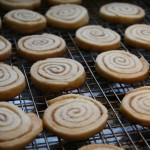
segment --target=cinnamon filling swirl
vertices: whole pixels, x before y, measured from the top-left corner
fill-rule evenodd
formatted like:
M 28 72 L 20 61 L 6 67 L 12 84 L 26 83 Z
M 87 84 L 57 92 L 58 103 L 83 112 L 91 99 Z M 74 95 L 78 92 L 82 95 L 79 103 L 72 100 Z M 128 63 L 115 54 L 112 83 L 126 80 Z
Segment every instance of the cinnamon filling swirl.
M 123 99 L 121 105 L 121 111 L 125 117 L 126 117 L 144 126 L 150 126 L 150 87 L 148 86 L 143 86 L 145 87 L 141 87 L 134 90 L 132 90 L 129 92 L 127 94 Z
M 149 49 L 150 47 L 150 25 L 142 24 L 138 24 L 130 26 L 126 29 L 125 34 L 125 41 L 130 45 L 135 47 L 139 47 Z
M 18 95 L 22 93 L 22 92 L 25 88 L 25 80 L 24 76 L 20 70 L 16 67 L 13 66 L 12 68 L 11 66 L 1 63 L 0 64 L 0 100 L 8 100 L 13 98 Z
M 140 59 L 134 55 L 128 52 L 123 51 L 119 50 L 115 50 L 111 51 L 102 53 L 97 57 L 95 66 L 98 73 L 103 76 L 115 82 L 128 83 L 136 82 L 144 80 L 147 76 L 149 69 L 149 65 L 147 61 L 142 56 Z
M 41 61 L 36 62 L 31 68 L 31 72 L 30 70 L 32 82 L 38 87 L 42 90 L 57 92 L 70 90 L 73 89 L 80 87 L 84 82 L 85 80 L 85 72 L 83 66 L 78 62 L 70 59 L 60 58 L 50 58 L 52 59 L 48 59 Z
M 121 47 L 120 46 L 120 35 L 116 33 L 116 32 L 112 30 L 107 28 L 103 28 L 102 26 L 96 25 L 89 25 L 87 26 L 81 27 L 81 28 L 77 30 L 76 35 L 76 41 L 79 46 L 84 49 L 87 49 L 93 51 L 102 51 L 109 50 L 117 48 Z
M 61 38 L 55 35 L 51 34 L 44 34 L 40 35 L 36 35 L 28 36 L 21 38 L 18 42 L 19 52 L 22 56 L 27 58 L 32 61 L 36 60 L 40 60 L 52 57 L 57 57 L 63 54 L 66 50 L 66 45 L 65 41 Z
M 90 98 L 79 95 L 71 94 L 67 94 L 69 95 L 64 95 L 56 98 L 52 100 L 48 101 L 49 106 L 46 110 L 44 114 L 43 120 L 46 127 L 47 128 L 59 136 L 68 139 L 72 140 L 70 139 L 76 140 L 88 138 L 93 135 L 100 131 L 106 124 L 107 119 L 108 117 L 106 108 L 99 102 Z

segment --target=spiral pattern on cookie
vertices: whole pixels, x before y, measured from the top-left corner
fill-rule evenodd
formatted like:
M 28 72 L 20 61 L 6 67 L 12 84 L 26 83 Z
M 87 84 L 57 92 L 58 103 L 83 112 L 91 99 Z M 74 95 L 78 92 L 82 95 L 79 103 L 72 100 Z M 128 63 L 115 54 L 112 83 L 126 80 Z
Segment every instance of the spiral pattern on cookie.
M 89 25 L 87 26 L 85 26 L 79 29 L 76 34 L 77 38 L 79 38 L 85 41 L 90 41 L 88 42 L 99 44 L 99 45 L 102 44 L 108 44 L 106 43 L 110 44 L 112 42 L 119 42 L 120 40 L 120 36 L 115 32 L 109 29 L 101 27 L 102 26 Z
M 54 109 L 51 110 L 53 114 L 55 123 L 59 125 L 60 126 L 70 128 L 75 128 L 84 127 L 89 125 L 93 123 L 98 119 L 101 117 L 101 113 L 102 113 L 100 109 L 95 105 L 91 102 L 83 99 L 79 99 L 73 100 L 75 99 L 71 99 L 64 101 L 57 104 L 56 105 L 54 108 Z
M 47 16 L 49 16 L 56 19 L 61 20 L 68 22 L 72 22 L 72 21 L 76 20 L 82 16 L 82 15 L 87 13 L 86 9 L 81 6 L 72 4 L 63 4 L 65 5 L 60 5 L 52 7 L 47 13 Z
M 46 128 L 53 132 L 57 135 L 66 139 L 71 139 L 76 140 L 89 138 L 90 137 L 98 132 L 103 129 L 106 124 L 106 122 L 108 118 L 107 109 L 99 102 L 88 97 L 76 94 L 67 94 L 58 97 L 49 101 L 48 102 L 48 106 L 49 105 L 44 114 L 43 119 L 43 124 L 44 122 Z
M 41 18 L 41 17 L 38 13 L 28 10 L 23 9 L 19 9 L 19 10 L 12 11 L 12 17 L 18 20 L 25 22 L 30 22 L 30 21 L 34 22 L 35 20 L 35 22 L 40 20 Z
M 83 71 L 83 67 L 77 62 L 72 60 L 60 58 L 55 58 L 51 59 L 48 59 L 42 62 L 41 60 L 41 62 L 38 66 L 38 74 L 44 78 L 54 81 L 67 82 L 70 80 L 73 80 L 80 71 Z
M 12 46 L 10 42 L 2 36 L 0 36 L 0 62 L 2 62 L 10 56 L 12 51 Z
M 145 42 L 150 42 L 150 25 L 138 24 L 137 25 L 133 25 L 127 28 L 125 32 L 125 34 L 127 37 L 128 38 L 136 40 L 139 40 Z
M 14 105 L 9 103 L 4 102 L 0 102 L 0 136 L 0 141 L 6 141 L 15 139 L 29 132 L 31 127 L 32 127 L 31 121 L 30 119 L 21 109 Z
M 132 74 L 140 72 L 142 70 L 143 66 L 142 62 L 135 56 L 129 53 L 120 51 L 112 51 L 104 53 L 98 57 L 98 60 L 100 60 L 99 64 L 100 63 L 109 70 L 113 72 L 120 73 L 128 74 Z
M 102 10 L 112 15 L 119 16 L 129 16 L 130 18 L 130 14 L 132 16 L 136 16 L 140 14 L 143 10 L 139 7 L 138 6 L 126 3 L 112 3 L 102 6 L 101 10 Z
M 5 42 L 4 41 L 0 39 L 0 51 L 3 51 L 7 46 Z
M 60 46 L 61 48 L 62 42 L 63 44 L 62 39 L 57 36 L 50 34 L 44 34 L 42 35 L 36 35 L 25 38 L 24 42 L 23 44 L 25 48 L 30 50 L 37 51 L 53 50 L 59 48 Z
M 130 104 L 133 109 L 137 112 L 142 114 L 149 115 L 150 117 L 150 95 L 149 90 L 147 93 L 143 93 L 142 95 L 142 93 L 138 95 L 137 95 L 134 97 L 133 98 L 131 102 L 130 100 Z
M 150 115 L 150 87 L 148 86 L 143 86 L 145 87 L 141 87 L 133 90 L 128 93 L 127 94 L 123 99 L 121 105 L 121 110 L 124 115 L 126 115 L 127 119 L 128 117 L 132 120 L 140 123 L 146 126 L 150 126 L 150 119 L 149 121 Z
M 8 86 L 12 84 L 18 80 L 18 75 L 16 71 L 14 70 L 13 69 L 11 66 L 1 63 L 0 64 L 0 87 Z

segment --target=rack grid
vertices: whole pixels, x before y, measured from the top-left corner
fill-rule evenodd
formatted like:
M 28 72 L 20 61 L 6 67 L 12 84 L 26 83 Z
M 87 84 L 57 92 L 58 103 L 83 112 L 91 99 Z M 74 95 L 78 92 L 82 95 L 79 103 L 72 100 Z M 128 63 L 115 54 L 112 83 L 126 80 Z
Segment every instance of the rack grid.
M 106 106 L 109 112 L 109 119 L 105 128 L 101 132 L 90 138 L 86 140 L 78 141 L 68 141 L 60 138 L 50 132 L 45 130 L 38 135 L 34 141 L 25 148 L 27 150 L 32 150 L 30 149 L 39 150 L 75 150 L 84 145 L 89 144 L 97 143 L 114 144 L 126 149 L 146 150 L 150 149 L 150 128 L 143 127 L 128 120 L 123 116 L 121 114 L 119 110 L 120 104 L 122 99 L 128 91 L 145 85 L 148 86 L 150 85 L 150 75 L 146 80 L 142 82 L 135 83 L 129 84 L 121 84 L 110 81 L 104 78 L 99 76 L 96 72 L 94 67 L 96 56 L 100 53 L 96 52 L 84 51 L 76 45 L 75 38 L 75 31 L 57 29 L 50 26 L 48 26 L 42 31 L 35 33 L 37 34 L 48 33 L 52 33 L 60 36 L 66 40 L 67 46 L 67 51 L 62 57 L 74 59 L 81 63 L 84 67 L 86 71 L 86 79 L 85 83 L 82 87 L 75 90 L 55 94 L 53 93 L 44 93 L 35 88 L 31 82 L 30 77 L 30 68 L 33 63 L 25 59 L 20 57 L 17 52 L 17 42 L 23 35 L 15 33 L 11 31 L 4 25 L 0 33 L 12 43 L 13 48 L 13 52 L 11 58 L 4 62 L 10 65 L 15 65 L 22 71 L 25 76 L 27 85 L 25 91 L 20 95 L 16 97 L 12 100 L 10 102 L 22 108 L 26 112 L 35 112 L 41 119 L 44 112 L 47 107 L 47 102 L 48 100 L 61 95 L 69 93 L 80 94 L 91 97 L 99 101 Z M 110 28 L 116 31 L 120 34 L 122 38 L 121 43 L 121 48 L 134 54 L 139 57 L 144 56 L 147 61 L 150 62 L 150 51 L 142 49 L 137 48 L 133 48 L 125 44 L 124 39 L 124 32 L 128 25 L 116 24 L 110 23 L 101 19 L 98 13 L 101 6 L 106 3 L 113 2 L 109 0 L 83 0 L 82 5 L 87 8 L 89 12 L 90 18 L 89 24 L 94 24 L 101 25 L 105 27 Z M 146 0 L 135 0 L 131 2 L 142 7 L 143 7 L 146 12 L 146 17 L 142 23 L 150 24 L 150 1 Z M 49 7 L 47 3 L 44 0 L 40 9 L 35 10 L 43 14 L 45 14 Z M 0 10 L 0 16 L 3 18 L 5 11 Z

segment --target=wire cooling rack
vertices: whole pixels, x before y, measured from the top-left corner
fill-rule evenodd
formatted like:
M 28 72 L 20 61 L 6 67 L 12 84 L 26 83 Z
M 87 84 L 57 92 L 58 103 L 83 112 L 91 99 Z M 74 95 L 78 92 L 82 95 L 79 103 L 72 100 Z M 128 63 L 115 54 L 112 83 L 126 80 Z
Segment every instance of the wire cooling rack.
M 80 94 L 91 97 L 99 101 L 106 106 L 109 111 L 109 119 L 105 128 L 101 132 L 90 138 L 86 140 L 78 141 L 68 141 L 60 138 L 50 132 L 45 130 L 39 134 L 36 138 L 31 144 L 27 145 L 25 149 L 29 150 L 33 149 L 38 150 L 75 150 L 84 145 L 88 144 L 97 143 L 114 144 L 126 149 L 146 150 L 150 149 L 150 129 L 139 125 L 132 122 L 123 117 L 119 111 L 120 104 L 122 99 L 128 91 L 138 87 L 146 85 L 150 85 L 150 75 L 145 81 L 132 84 L 122 84 L 111 82 L 104 78 L 99 76 L 96 72 L 94 66 L 96 57 L 98 54 L 97 52 L 93 52 L 85 51 L 78 47 L 75 42 L 75 31 L 70 31 L 53 28 L 49 26 L 43 30 L 35 34 L 52 33 L 60 36 L 66 40 L 67 46 L 67 51 L 62 57 L 73 59 L 79 61 L 84 67 L 86 71 L 86 81 L 84 85 L 80 88 L 72 91 L 55 94 L 51 93 L 44 93 L 35 88 L 31 82 L 30 77 L 30 68 L 33 63 L 28 61 L 25 59 L 20 57 L 17 52 L 17 41 L 24 35 L 17 34 L 11 31 L 4 25 L 0 33 L 12 43 L 13 48 L 13 52 L 11 58 L 4 63 L 12 65 L 18 66 L 20 70 L 24 73 L 26 80 L 27 86 L 25 91 L 20 95 L 15 98 L 10 102 L 22 108 L 26 112 L 35 112 L 41 119 L 44 112 L 47 107 L 47 100 L 51 99 L 60 95 L 69 93 Z M 106 1 L 98 0 L 84 0 L 82 4 L 84 6 L 89 10 L 90 20 L 89 24 L 98 24 L 112 29 L 116 31 L 120 34 L 122 38 L 121 43 L 121 49 L 124 49 L 138 56 L 144 56 L 147 61 L 150 62 L 150 51 L 142 49 L 129 47 L 124 42 L 124 32 L 127 26 L 120 24 L 113 24 L 106 21 L 101 20 L 98 14 L 99 8 L 104 4 L 112 1 L 104 0 Z M 131 2 L 140 6 L 144 8 L 146 12 L 146 17 L 142 23 L 150 24 L 150 0 L 135 0 Z M 42 14 L 44 14 L 49 7 L 47 3 L 43 2 L 42 7 L 36 10 Z M 0 15 L 3 19 L 3 15 L 7 12 L 0 10 Z

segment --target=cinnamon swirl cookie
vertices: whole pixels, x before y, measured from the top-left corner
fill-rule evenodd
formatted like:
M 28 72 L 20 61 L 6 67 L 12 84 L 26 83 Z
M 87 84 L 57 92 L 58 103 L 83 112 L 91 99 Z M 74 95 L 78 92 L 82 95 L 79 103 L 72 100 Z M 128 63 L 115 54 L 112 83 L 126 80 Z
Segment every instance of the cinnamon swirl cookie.
M 79 5 L 71 4 L 61 4 L 63 5 L 59 5 L 51 7 L 46 13 L 46 16 L 48 24 L 55 27 L 66 29 L 76 29 L 88 23 L 89 19 L 89 17 L 87 9 Z
M 114 2 L 116 3 L 110 3 L 105 5 L 100 8 L 100 16 L 104 19 L 111 22 L 126 24 L 136 23 L 139 22 L 144 19 L 145 13 L 145 12 L 142 8 L 132 4 L 128 3 L 122 3 L 116 2 L 118 3 Z
M 57 57 L 62 55 L 66 50 L 66 45 L 65 41 L 61 38 L 55 35 L 51 34 L 44 34 L 40 35 L 36 35 L 28 36 L 21 38 L 18 42 L 18 47 L 20 55 L 32 61 L 40 60 L 52 57 Z
M 10 42 L 6 39 L 4 37 L 0 36 L 0 62 L 3 61 L 8 58 L 11 54 L 12 50 L 12 46 Z
M 85 71 L 83 67 L 80 63 L 76 61 L 71 59 L 61 58 L 51 58 L 41 61 L 39 61 L 33 64 L 30 71 L 31 77 L 33 84 L 43 91 L 56 92 L 66 91 L 78 88 L 83 84 L 84 84 L 85 78 Z
M 65 139 L 74 140 L 82 140 L 90 137 L 101 131 L 105 126 L 108 118 L 107 109 L 98 101 L 94 100 L 91 98 L 80 95 L 74 94 L 67 94 L 69 95 L 64 95 L 56 98 L 52 100 L 48 101 L 48 107 L 45 111 L 43 118 L 43 121 L 45 128 L 49 130 L 59 136 Z
M 63 4 L 67 3 L 74 4 L 79 4 L 83 1 L 81 0 L 48 0 L 49 4 L 53 4 L 51 5 L 55 4 L 53 5 L 59 4 Z
M 0 7 L 3 9 L 9 10 L 18 9 L 34 9 L 39 7 L 41 2 L 41 0 L 0 0 Z
M 121 109 L 120 109 L 123 115 L 127 118 L 131 119 L 131 120 L 140 124 L 144 126 L 150 127 L 150 86 L 145 86 L 143 87 L 142 87 L 129 91 L 123 99 L 121 105 Z
M 123 150 L 123 149 L 116 146 L 105 144 L 89 144 L 91 145 L 86 145 L 78 149 L 79 150 Z
M 135 82 L 142 81 L 147 77 L 149 69 L 149 65 L 147 61 L 144 58 L 144 57 L 139 58 L 131 53 L 119 50 L 112 50 L 114 51 L 104 52 L 97 56 L 95 67 L 97 71 L 100 75 L 109 79 L 115 82 L 126 83 L 130 83 Z
M 36 114 L 30 113 L 25 114 L 21 109 L 14 105 L 9 103 L 4 102 L 0 102 L 0 150 L 17 150 L 22 149 L 28 144 L 34 140 L 37 135 L 38 134 L 42 131 L 43 127 L 41 119 L 38 118 Z
M 125 39 L 126 43 L 130 45 L 135 47 L 142 48 L 150 49 L 150 25 L 142 24 L 137 24 L 133 25 L 127 28 L 125 32 Z
M 19 33 L 25 34 L 37 32 L 37 31 L 41 30 L 46 27 L 46 21 L 45 17 L 38 13 L 30 10 L 22 9 L 17 9 L 19 10 L 14 10 L 7 13 L 4 17 L 4 21 L 9 28 Z
M 22 92 L 25 88 L 25 78 L 21 71 L 16 67 L 14 66 L 10 66 L 6 64 L 2 63 L 0 63 L 0 99 L 1 101 L 8 100 L 9 100 L 22 93 Z
M 78 46 L 84 49 L 90 50 L 93 51 L 104 51 L 109 50 L 116 49 L 120 47 L 120 35 L 116 33 L 116 32 L 112 30 L 107 28 L 103 28 L 102 26 L 96 25 L 88 25 L 83 27 L 82 27 L 77 30 L 76 33 L 76 42 Z

